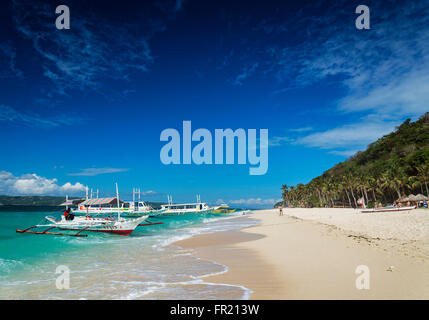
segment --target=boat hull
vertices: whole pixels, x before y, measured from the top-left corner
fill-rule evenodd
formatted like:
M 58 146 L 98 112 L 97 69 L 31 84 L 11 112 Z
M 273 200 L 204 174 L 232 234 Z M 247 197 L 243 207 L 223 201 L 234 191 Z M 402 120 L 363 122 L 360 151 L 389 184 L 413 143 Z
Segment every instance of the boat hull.
M 159 213 L 157 216 L 172 216 L 189 215 L 206 214 L 213 213 L 213 210 L 211 209 L 207 210 L 195 211 L 169 211 L 167 210 Z
M 143 210 L 121 209 L 112 209 L 110 208 L 104 209 L 91 208 L 87 210 L 83 210 L 77 209 L 73 210 L 72 213 L 78 216 L 91 215 L 95 215 L 108 214 L 115 215 L 119 213 L 122 216 L 132 217 L 136 217 L 155 213 L 162 212 L 162 210 Z
M 359 211 L 362 213 L 368 213 L 385 212 L 392 212 L 409 211 L 417 208 L 415 207 L 417 206 L 410 206 L 408 207 L 398 207 L 384 208 L 366 209 Z
M 59 229 L 64 230 L 69 230 L 87 232 L 99 232 L 108 233 L 126 236 L 131 234 L 139 224 L 146 220 L 149 216 L 148 215 L 133 219 L 125 219 L 121 218 L 120 220 L 114 219 L 104 218 L 82 217 L 76 217 L 70 221 L 66 221 L 63 219 L 59 221 L 54 220 L 52 217 L 45 217 L 50 221 Z
M 85 229 L 84 231 L 92 232 L 109 233 L 123 236 L 127 236 L 131 234 L 135 229 L 122 230 L 104 229 Z M 71 230 L 75 231 L 78 229 L 60 228 L 58 229 L 63 230 Z

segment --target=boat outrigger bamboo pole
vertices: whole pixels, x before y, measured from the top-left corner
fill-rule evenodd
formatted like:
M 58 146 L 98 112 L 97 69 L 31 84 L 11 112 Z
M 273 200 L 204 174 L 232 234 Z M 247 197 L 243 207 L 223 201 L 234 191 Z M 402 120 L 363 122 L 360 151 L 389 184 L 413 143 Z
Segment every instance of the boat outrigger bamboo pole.
M 118 221 L 120 218 L 120 211 L 119 198 L 118 185 L 116 182 L 116 191 L 117 199 L 118 215 Z

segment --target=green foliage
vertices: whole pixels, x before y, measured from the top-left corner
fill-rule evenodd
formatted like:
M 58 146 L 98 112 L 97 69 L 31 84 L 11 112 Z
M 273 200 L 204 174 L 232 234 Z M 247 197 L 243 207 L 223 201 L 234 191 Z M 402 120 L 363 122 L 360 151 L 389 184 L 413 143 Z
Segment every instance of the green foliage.
M 0 196 L 0 207 L 3 207 L 6 211 L 6 209 L 10 209 L 11 206 L 24 207 L 33 207 L 36 211 L 40 207 L 56 207 L 60 208 L 59 205 L 65 201 L 65 197 L 47 196 L 6 196 L 2 195 L 4 196 Z M 149 205 L 155 209 L 160 209 L 162 202 L 145 202 Z
M 57 206 L 65 201 L 65 197 L 45 196 L 0 196 L 0 203 L 5 206 L 9 205 L 26 206 Z
M 336 165 L 311 181 L 307 185 L 300 184 L 295 187 L 282 185 L 283 199 L 288 199 L 295 202 L 310 201 L 316 206 L 332 206 L 339 203 L 350 206 L 356 206 L 358 198 L 364 198 L 367 204 L 381 201 L 385 203 L 391 202 L 408 193 L 423 193 L 428 194 L 429 174 L 429 113 L 425 113 L 419 120 L 412 122 L 409 118 L 393 132 L 384 136 L 368 146 L 366 150 L 357 153 L 347 160 Z
M 279 206 L 283 206 L 283 201 L 278 201 L 280 202 L 275 203 L 274 208 L 278 208 Z

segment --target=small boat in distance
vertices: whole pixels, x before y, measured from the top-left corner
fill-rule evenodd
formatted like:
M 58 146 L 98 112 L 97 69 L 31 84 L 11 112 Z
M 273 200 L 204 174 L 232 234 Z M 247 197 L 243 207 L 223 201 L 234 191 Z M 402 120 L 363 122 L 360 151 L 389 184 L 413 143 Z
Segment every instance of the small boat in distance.
M 359 212 L 363 213 L 367 213 L 384 212 L 392 212 L 405 211 L 409 211 L 417 208 L 416 207 L 416 206 L 398 207 L 390 206 L 392 207 L 385 207 L 369 209 L 364 209 Z
M 233 213 L 237 211 L 237 209 L 234 209 L 230 208 L 227 204 L 223 204 L 219 206 L 214 208 L 212 213 Z

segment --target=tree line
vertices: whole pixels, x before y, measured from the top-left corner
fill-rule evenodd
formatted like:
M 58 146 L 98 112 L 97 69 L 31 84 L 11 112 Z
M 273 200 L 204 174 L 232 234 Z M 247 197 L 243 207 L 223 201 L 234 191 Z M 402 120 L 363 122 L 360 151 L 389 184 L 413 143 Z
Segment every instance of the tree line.
M 358 199 L 363 199 L 368 207 L 372 207 L 377 203 L 392 203 L 396 200 L 411 193 L 429 195 L 429 112 L 425 114 L 413 123 L 409 118 L 393 132 L 381 138 L 369 145 L 365 151 L 358 152 L 354 156 L 326 171 L 306 184 L 301 183 L 294 186 L 283 185 L 281 188 L 282 192 L 283 206 L 307 206 L 326 207 L 343 206 L 358 207 Z

